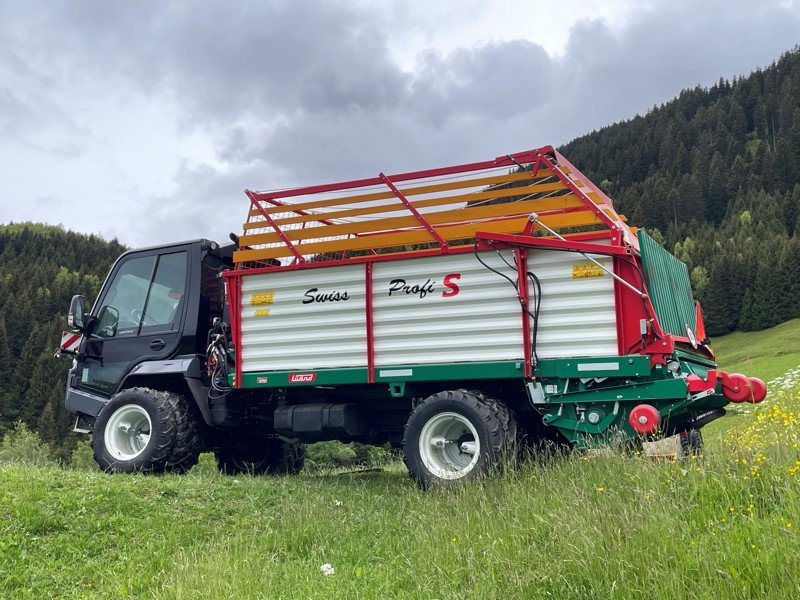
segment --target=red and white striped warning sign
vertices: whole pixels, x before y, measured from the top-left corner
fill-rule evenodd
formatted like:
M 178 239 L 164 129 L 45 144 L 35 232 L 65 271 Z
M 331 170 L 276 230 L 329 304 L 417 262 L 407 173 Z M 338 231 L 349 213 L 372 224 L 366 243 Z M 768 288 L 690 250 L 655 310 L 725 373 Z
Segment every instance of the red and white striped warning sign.
M 70 353 L 77 353 L 82 336 L 78 333 L 66 332 L 62 332 L 60 347 L 62 351 Z

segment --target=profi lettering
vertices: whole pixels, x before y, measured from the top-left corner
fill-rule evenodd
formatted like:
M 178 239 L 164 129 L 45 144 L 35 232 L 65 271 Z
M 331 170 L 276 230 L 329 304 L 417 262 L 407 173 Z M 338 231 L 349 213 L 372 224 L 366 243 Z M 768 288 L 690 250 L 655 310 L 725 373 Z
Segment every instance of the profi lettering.
M 404 293 L 407 295 L 416 295 L 423 299 L 436 291 L 436 281 L 429 278 L 423 283 L 419 283 L 409 284 L 404 278 L 398 278 L 390 281 L 389 286 L 389 297 L 396 293 Z M 447 289 L 442 292 L 441 296 L 446 298 L 455 296 L 459 294 L 460 288 L 456 281 L 461 278 L 461 274 L 457 273 L 451 273 L 444 277 L 443 284 Z

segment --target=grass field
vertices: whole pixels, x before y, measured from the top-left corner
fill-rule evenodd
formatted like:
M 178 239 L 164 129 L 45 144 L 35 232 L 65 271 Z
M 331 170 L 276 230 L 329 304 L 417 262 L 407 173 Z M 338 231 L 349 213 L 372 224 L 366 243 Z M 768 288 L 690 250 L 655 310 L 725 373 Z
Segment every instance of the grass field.
M 720 368 L 731 373 L 741 373 L 751 376 L 759 377 L 768 382 L 800 366 L 800 319 L 794 319 L 770 329 L 758 332 L 736 332 L 729 335 L 713 339 L 711 344 L 716 354 Z M 714 422 L 704 429 L 705 440 L 710 441 L 723 437 L 729 430 L 746 424 L 754 409 L 749 405 L 728 405 L 728 413 L 725 417 Z M 767 402 L 773 399 L 768 396 Z
M 197 470 L 183 477 L 108 476 L 100 473 L 17 466 L 0 466 L 0 598 L 649 598 L 800 598 L 800 381 L 800 356 L 794 355 L 800 320 L 771 332 L 733 335 L 715 342 L 722 367 L 768 378 L 786 372 L 763 405 L 748 408 L 723 428 L 709 431 L 706 456 L 696 460 L 655 462 L 641 457 L 602 456 L 562 458 L 541 464 L 529 463 L 496 479 L 450 491 L 419 492 L 398 465 L 378 472 L 309 474 L 278 478 L 223 477 L 214 473 L 206 456 Z M 777 338 L 785 347 L 788 366 L 778 373 L 769 347 Z
M 737 332 L 721 337 L 713 339 L 711 344 L 715 351 L 720 367 L 730 372 L 739 372 L 752 376 L 759 376 L 767 382 L 800 365 L 800 319 L 794 319 L 770 329 L 758 332 Z

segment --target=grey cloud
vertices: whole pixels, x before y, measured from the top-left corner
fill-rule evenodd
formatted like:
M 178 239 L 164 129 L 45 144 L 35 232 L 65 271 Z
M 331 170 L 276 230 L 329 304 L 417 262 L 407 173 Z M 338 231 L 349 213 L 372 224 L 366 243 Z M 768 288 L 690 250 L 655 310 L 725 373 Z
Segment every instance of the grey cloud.
M 219 223 L 238 228 L 246 210 L 242 187 L 265 188 L 357 177 L 481 159 L 549 143 L 557 144 L 670 99 L 683 88 L 745 73 L 774 59 L 797 42 L 800 20 L 798 4 L 676 0 L 640 8 L 618 29 L 598 20 L 577 23 L 561 56 L 551 58 L 535 40 L 498 41 L 474 48 L 467 39 L 462 49 L 443 55 L 432 48 L 420 54 L 416 70 L 406 73 L 392 61 L 388 48 L 389 37 L 405 34 L 401 17 L 388 24 L 379 12 L 341 2 L 242 2 L 166 3 L 151 1 L 134 3 L 94 2 L 10 3 L 0 9 L 0 45 L 13 49 L 22 62 L 14 66 L 8 54 L 0 56 L 0 65 L 25 81 L 24 67 L 35 71 L 26 81 L 42 96 L 28 106 L 31 120 L 46 123 L 43 107 L 83 78 L 102 83 L 117 93 L 155 97 L 178 106 L 185 130 L 198 130 L 211 138 L 224 169 L 183 167 L 175 176 L 176 192 L 152 199 L 150 207 L 158 222 L 129 232 L 136 244 L 205 235 Z M 392 14 L 402 17 L 404 3 L 397 2 Z
M 237 4 L 210 1 L 199 4 L 129 3 L 64 3 L 51 20 L 68 28 L 67 39 L 77 64 L 90 68 L 98 75 L 149 91 L 166 88 L 179 95 L 180 102 L 207 118 L 223 121 L 245 111 L 254 113 L 299 109 L 330 111 L 354 106 L 369 109 L 394 103 L 405 77 L 391 65 L 379 21 L 369 12 L 327 2 L 310 5 L 299 2 L 245 2 Z
M 554 66 L 553 61 L 541 46 L 527 41 L 513 41 L 502 43 L 492 43 L 478 48 L 462 49 L 443 59 L 435 54 L 428 54 L 425 58 L 424 67 L 414 82 L 412 98 L 420 105 L 427 103 L 433 105 L 439 116 L 463 113 L 484 114 L 504 118 L 511 118 L 527 112 L 547 101 L 553 90 Z

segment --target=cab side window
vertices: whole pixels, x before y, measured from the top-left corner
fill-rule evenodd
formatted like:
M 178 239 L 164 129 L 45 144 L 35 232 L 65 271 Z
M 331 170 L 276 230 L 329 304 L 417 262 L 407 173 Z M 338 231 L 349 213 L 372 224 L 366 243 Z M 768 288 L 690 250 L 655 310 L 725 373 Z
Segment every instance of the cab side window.
M 186 284 L 187 266 L 187 251 L 160 255 L 152 283 L 150 287 L 141 324 L 142 331 L 173 330 L 177 327 L 182 307 Z
M 131 258 L 121 265 L 115 276 L 98 314 L 111 315 L 115 320 L 118 313 L 118 322 L 115 329 L 109 324 L 99 323 L 95 333 L 100 337 L 136 335 L 164 331 L 174 331 L 178 327 L 182 311 L 186 285 L 188 255 L 186 251 Z M 113 311 L 102 312 L 102 307 L 110 307 Z
M 137 334 L 143 313 L 157 256 L 146 256 L 130 259 L 122 264 L 115 277 L 103 302 L 103 307 L 114 309 L 119 316 L 117 335 L 126 335 Z M 105 329 L 102 325 L 98 329 L 98 334 L 102 336 Z

